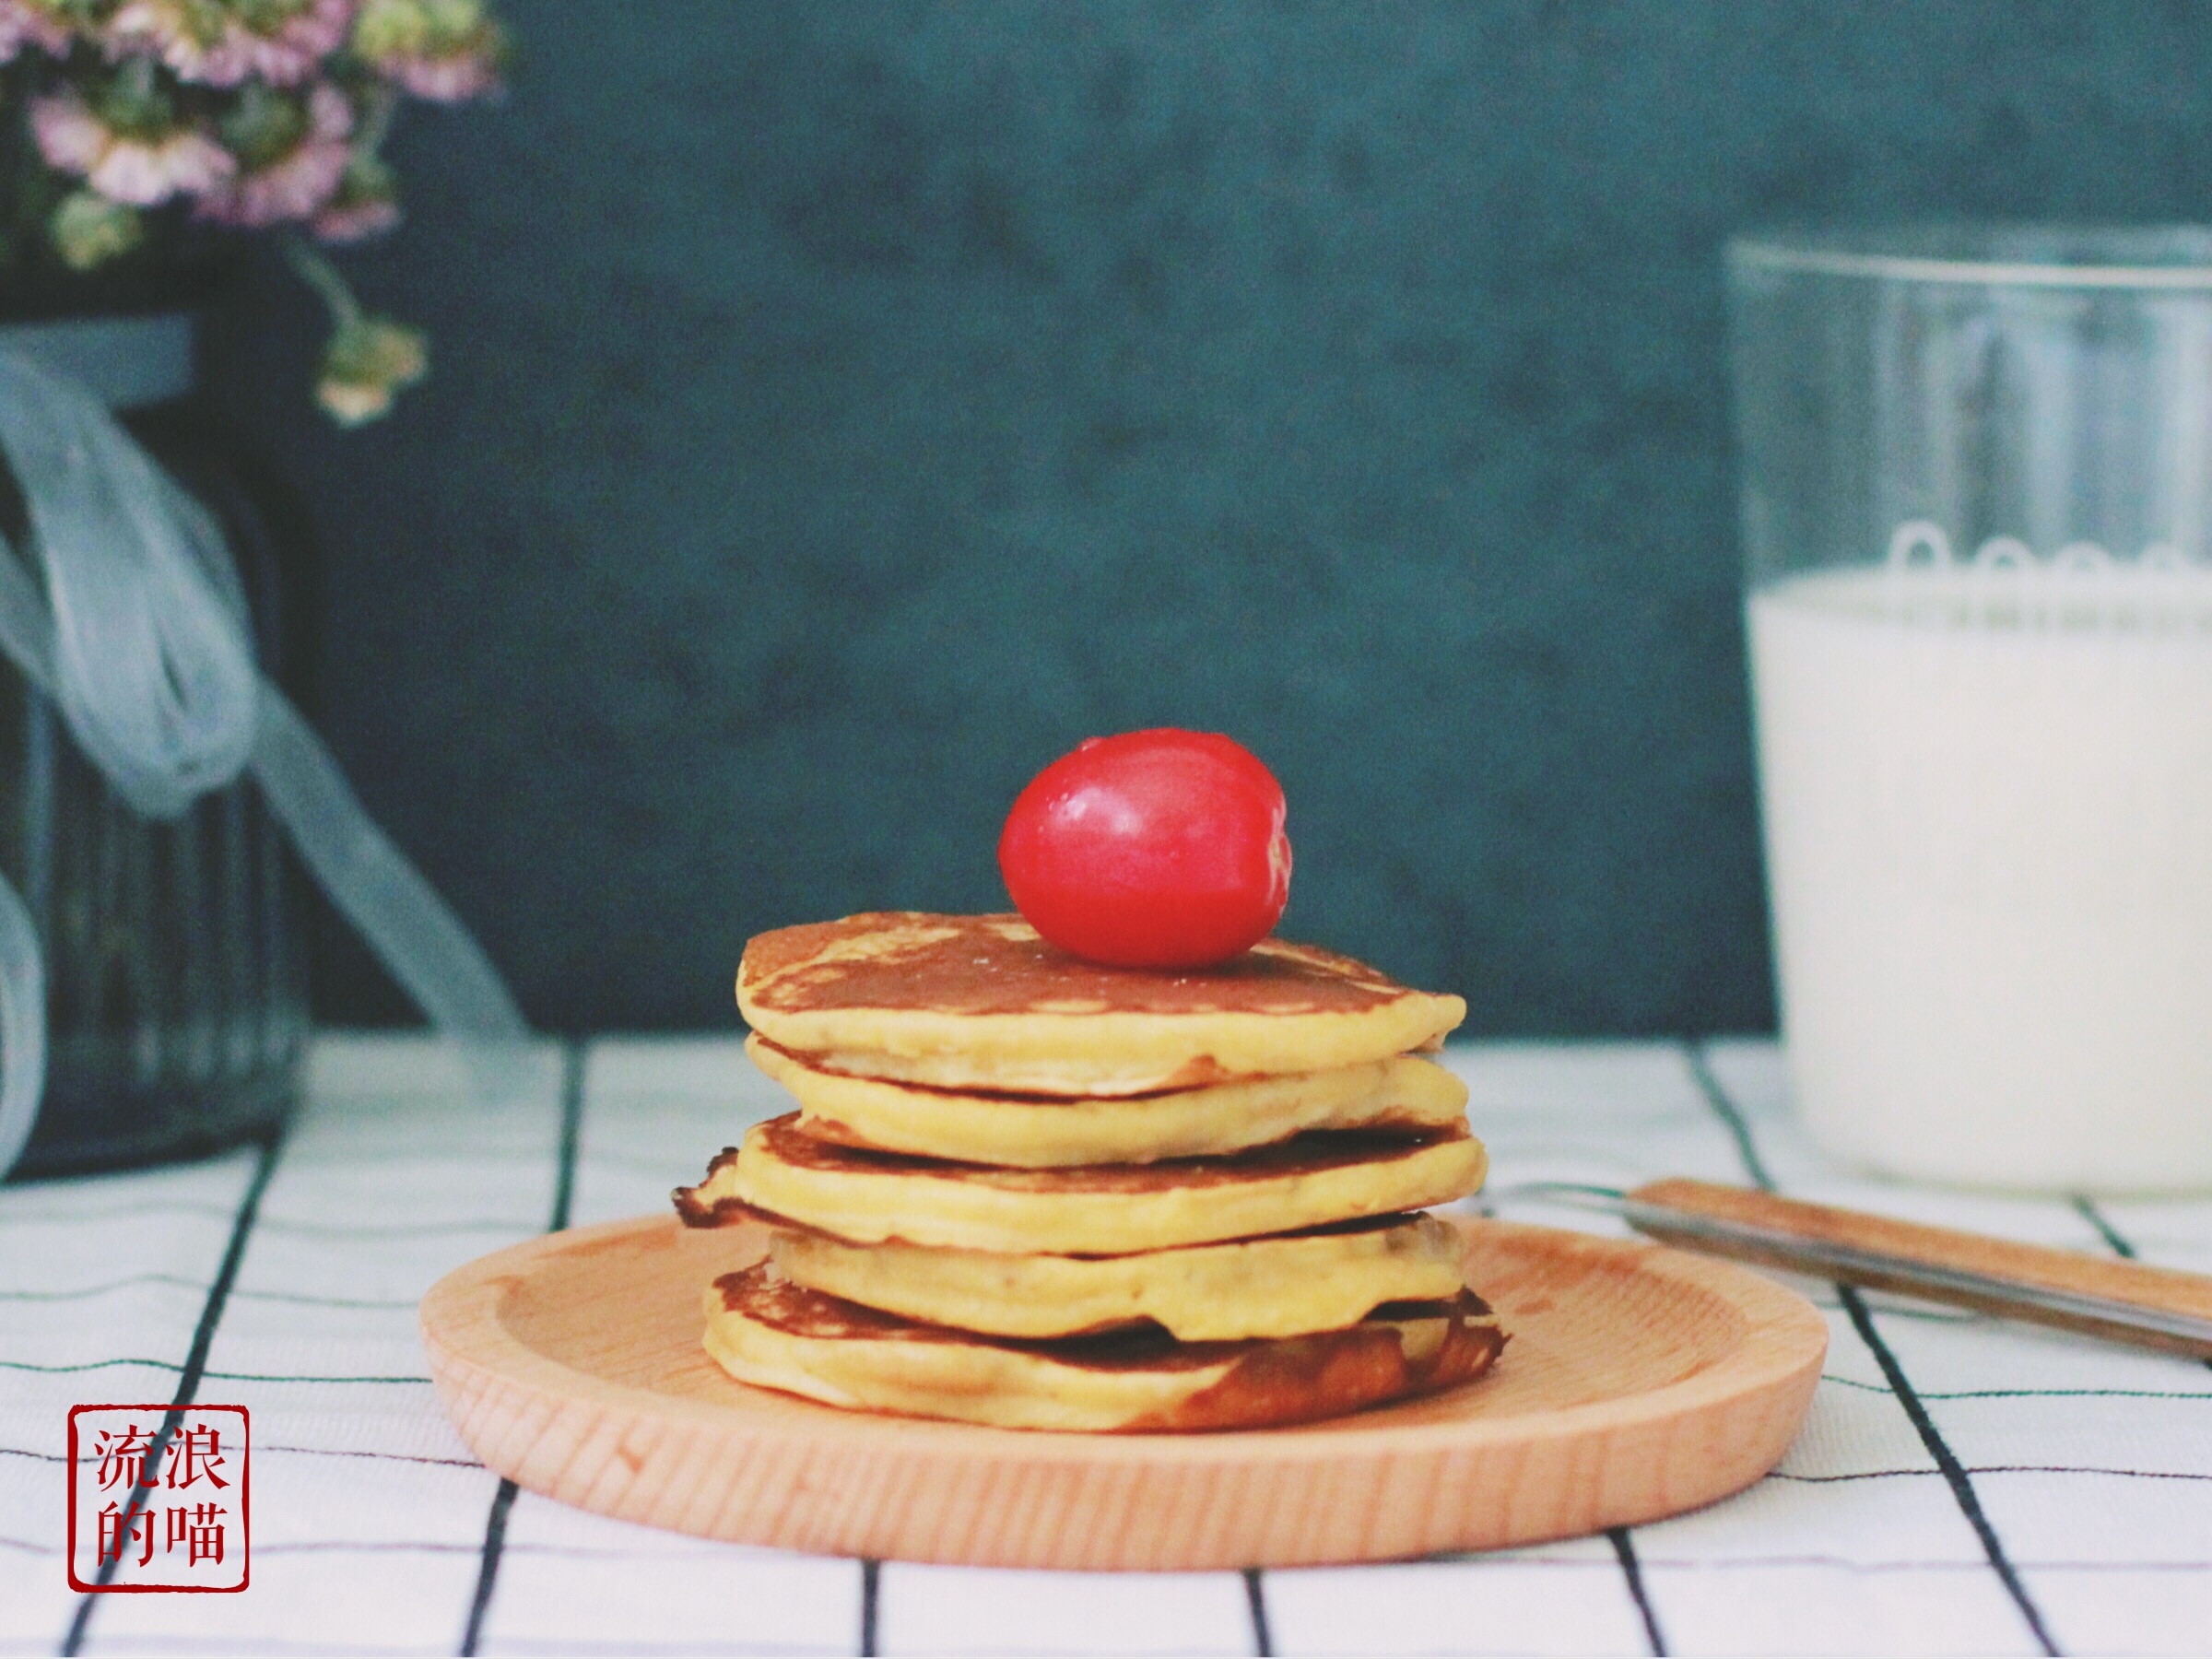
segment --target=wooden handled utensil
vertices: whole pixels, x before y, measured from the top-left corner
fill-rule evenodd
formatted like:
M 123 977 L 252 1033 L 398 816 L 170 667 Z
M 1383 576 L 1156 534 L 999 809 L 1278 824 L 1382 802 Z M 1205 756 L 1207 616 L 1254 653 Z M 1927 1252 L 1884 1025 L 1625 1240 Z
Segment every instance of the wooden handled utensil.
M 1538 1183 L 1512 1188 L 1512 1193 L 1616 1214 L 1640 1231 L 1681 1247 L 2075 1331 L 2114 1341 L 2212 1359 L 2212 1277 L 1920 1224 L 1695 1180 L 1670 1177 L 1626 1192 L 1565 1183 Z

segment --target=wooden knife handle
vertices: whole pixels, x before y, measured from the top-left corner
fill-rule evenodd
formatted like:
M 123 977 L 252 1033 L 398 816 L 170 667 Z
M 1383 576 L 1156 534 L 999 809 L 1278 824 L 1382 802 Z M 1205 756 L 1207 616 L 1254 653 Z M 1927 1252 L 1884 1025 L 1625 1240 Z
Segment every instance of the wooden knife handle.
M 2077 1297 L 2090 1297 L 2159 1313 L 2212 1322 L 2212 1277 L 1921 1224 L 1785 1198 L 1758 1191 L 1674 1178 L 1646 1183 L 1625 1195 L 1646 1212 L 1631 1217 L 1640 1230 L 1663 1238 L 1671 1236 L 1655 1209 L 1688 1214 L 1783 1236 L 1767 1242 L 1682 1236 L 1681 1241 L 1705 1251 L 2135 1343 L 2212 1358 L 2212 1343 L 2183 1335 L 2162 1336 L 2077 1312 L 2063 1312 L 2006 1296 L 2003 1285 L 1969 1288 L 1940 1287 L 1877 1266 L 1811 1265 L 1789 1253 L 1785 1238 Z

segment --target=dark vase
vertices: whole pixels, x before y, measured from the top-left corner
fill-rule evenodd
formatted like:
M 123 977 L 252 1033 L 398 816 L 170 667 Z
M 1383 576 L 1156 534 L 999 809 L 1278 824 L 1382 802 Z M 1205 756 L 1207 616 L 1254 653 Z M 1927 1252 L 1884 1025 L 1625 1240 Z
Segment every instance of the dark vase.
M 0 868 L 23 896 L 42 937 L 48 992 L 49 1071 L 41 1108 L 14 1180 L 191 1159 L 274 1130 L 293 1109 L 308 1025 L 301 895 L 287 848 L 250 780 L 210 793 L 173 823 L 144 819 L 115 795 L 80 752 L 53 706 L 0 661 Z M 74 374 L 107 400 L 142 446 L 223 524 L 251 606 L 261 666 L 298 699 L 306 653 L 300 619 L 312 613 L 312 543 L 300 503 L 198 392 L 194 312 L 159 312 L 0 323 L 0 347 Z M 17 549 L 24 547 L 25 513 L 16 480 L 0 465 L 0 525 Z

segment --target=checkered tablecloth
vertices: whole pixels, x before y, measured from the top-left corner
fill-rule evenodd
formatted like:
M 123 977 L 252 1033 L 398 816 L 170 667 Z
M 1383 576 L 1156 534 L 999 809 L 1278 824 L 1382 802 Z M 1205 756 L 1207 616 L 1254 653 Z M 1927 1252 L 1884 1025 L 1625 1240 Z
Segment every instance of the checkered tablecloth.
M 1178 1575 L 1025 1573 L 816 1558 L 712 1544 L 585 1515 L 506 1486 L 476 1464 L 438 1410 L 416 1334 L 417 1299 L 451 1266 L 546 1229 L 654 1210 L 747 1122 L 782 1108 L 732 1041 L 616 1041 L 546 1046 L 531 1099 L 494 1110 L 465 1103 L 438 1055 L 407 1039 L 327 1038 L 315 1050 L 309 1105 L 284 1143 L 178 1170 L 0 1190 L 0 1651 L 11 1653 L 1259 1653 L 2212 1652 L 2212 1368 L 1806 1283 L 1833 1333 L 1828 1369 L 1805 1433 L 1771 1478 L 1711 1510 L 1609 1535 L 1485 1557 L 1352 1568 Z M 1824 1167 L 1795 1134 L 1771 1044 L 1460 1046 L 1446 1058 L 1471 1084 L 1473 1124 L 1493 1150 L 1493 1190 L 1540 1179 L 1628 1184 L 1665 1173 L 1771 1182 L 1787 1193 L 2066 1246 L 2212 1270 L 2212 1203 L 2101 1204 L 1977 1197 L 1873 1184 Z M 85 1401 L 176 1398 L 247 1405 L 253 1418 L 253 1585 L 241 1595 L 80 1595 L 63 1566 L 67 1410 Z M 1573 1227 L 1604 1224 L 1500 1198 L 1500 1214 Z

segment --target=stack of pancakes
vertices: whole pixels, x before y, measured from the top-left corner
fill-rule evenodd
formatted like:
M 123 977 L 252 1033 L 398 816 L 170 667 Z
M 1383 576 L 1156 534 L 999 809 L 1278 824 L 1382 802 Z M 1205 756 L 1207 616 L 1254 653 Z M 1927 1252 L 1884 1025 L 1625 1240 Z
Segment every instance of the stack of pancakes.
M 737 986 L 753 1058 L 796 1098 L 800 1110 L 759 1125 L 675 1200 L 692 1226 L 765 1220 L 774 1229 L 768 1260 L 717 1280 L 707 1294 L 707 1351 L 735 1378 L 837 1405 L 1022 1428 L 1092 1430 L 1219 1429 L 1308 1420 L 1457 1383 L 1488 1370 L 1505 1340 L 1488 1307 L 1463 1285 L 1457 1230 L 1418 1210 L 1476 1191 L 1487 1159 L 1466 1125 L 1465 1086 L 1413 1050 L 1434 1047 L 1465 1014 L 1461 999 L 1410 991 L 1352 959 L 1271 939 L 1219 969 L 1177 973 L 1100 967 L 1055 950 L 1018 917 L 886 912 L 766 933 L 747 947 Z

